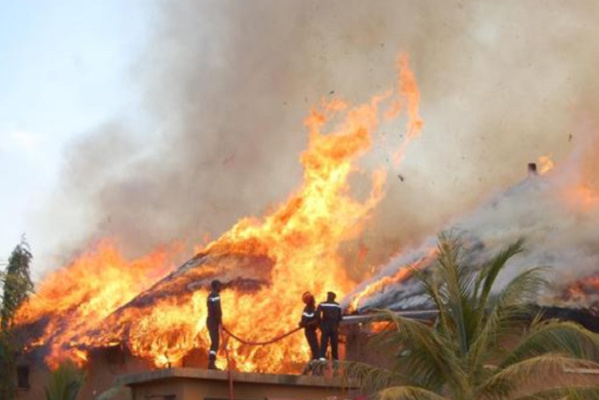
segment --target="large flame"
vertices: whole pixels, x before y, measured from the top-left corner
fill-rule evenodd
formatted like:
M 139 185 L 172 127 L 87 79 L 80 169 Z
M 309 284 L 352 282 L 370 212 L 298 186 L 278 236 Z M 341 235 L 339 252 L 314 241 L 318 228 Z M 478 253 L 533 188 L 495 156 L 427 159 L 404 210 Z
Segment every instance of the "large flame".
M 412 140 L 419 136 L 425 123 L 420 115 L 419 111 L 420 99 L 421 95 L 414 75 L 408 65 L 408 58 L 405 54 L 398 58 L 399 76 L 399 86 L 402 96 L 403 101 L 406 105 L 408 113 L 408 118 L 406 124 L 406 137 L 397 150 L 394 152 L 393 161 L 396 166 L 400 164 L 404 158 L 407 147 Z
M 348 180 L 357 169 L 356 161 L 372 147 L 374 134 L 380 124 L 399 115 L 396 104 L 406 104 L 408 111 L 407 134 L 396 155 L 396 162 L 403 157 L 407 143 L 419 133 L 423 124 L 417 110 L 420 94 L 405 55 L 399 61 L 399 88 L 374 97 L 366 104 L 351 106 L 340 98 L 325 102 L 312 110 L 305 122 L 309 132 L 308 147 L 299 158 L 304 169 L 302 185 L 286 201 L 263 218 L 245 217 L 220 238 L 207 245 L 201 252 L 212 259 L 229 254 L 267 258 L 272 261 L 268 284 L 250 292 L 231 287 L 221 293 L 225 327 L 248 340 L 258 341 L 271 338 L 297 327 L 302 306 L 300 295 L 308 289 L 320 299 L 326 291 L 334 291 L 341 297 L 356 285 L 347 275 L 338 250 L 341 243 L 358 237 L 384 194 L 385 171 L 379 168 L 372 173 L 370 192 L 360 200 L 353 196 Z M 200 288 L 187 295 L 173 295 L 158 299 L 149 306 L 118 309 L 172 268 L 162 252 L 131 262 L 126 261 L 110 245 L 102 245 L 91 255 L 85 255 L 70 266 L 49 275 L 40 287 L 37 295 L 19 312 L 19 323 L 24 324 L 44 318 L 50 319 L 44 333 L 34 345 L 48 345 L 51 350 L 48 361 L 52 366 L 63 357 L 84 359 L 86 348 L 118 342 L 127 344 L 133 354 L 153 361 L 156 366 L 177 365 L 193 349 L 206 350 L 209 342 L 205 326 L 207 289 Z M 232 340 L 226 344 L 238 370 L 280 372 L 297 370 L 309 357 L 309 349 L 302 335 L 296 334 L 270 346 L 248 346 Z M 222 356 L 219 361 L 220 367 L 227 367 Z M 201 271 L 214 272 L 207 264 Z
M 48 274 L 43 282 L 37 289 L 36 295 L 20 309 L 17 318 L 17 324 L 26 324 L 42 319 L 47 319 L 48 323 L 40 337 L 28 346 L 49 344 L 50 350 L 47 360 L 48 364 L 53 367 L 62 359 L 67 357 L 81 364 L 86 360 L 86 353 L 79 348 L 85 344 L 85 339 L 72 343 L 76 337 L 84 338 L 87 331 L 98 326 L 113 311 L 134 297 L 172 269 L 173 265 L 168 262 L 174 255 L 174 250 L 161 249 L 139 259 L 131 261 L 125 259 L 118 250 L 114 241 L 103 241 L 94 248 L 80 256 L 65 268 Z

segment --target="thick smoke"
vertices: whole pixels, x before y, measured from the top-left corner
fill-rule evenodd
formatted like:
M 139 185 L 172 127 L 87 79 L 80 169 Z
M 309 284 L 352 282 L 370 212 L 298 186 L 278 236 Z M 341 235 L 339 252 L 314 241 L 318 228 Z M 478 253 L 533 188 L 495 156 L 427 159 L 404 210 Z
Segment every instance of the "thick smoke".
M 599 57 L 599 7 L 596 2 L 530 1 L 526 2 L 410 1 L 205 1 L 193 0 L 159 3 L 154 12 L 156 29 L 143 58 L 136 64 L 134 81 L 141 94 L 141 114 L 104 126 L 73 145 L 67 153 L 63 181 L 52 212 L 52 221 L 60 221 L 63 232 L 55 235 L 55 243 L 67 243 L 73 251 L 100 237 L 117 237 L 130 254 L 140 254 L 161 243 L 179 240 L 200 243 L 204 234 L 219 235 L 242 216 L 257 215 L 285 199 L 302 178 L 298 158 L 306 142 L 302 122 L 310 107 L 325 96 L 341 96 L 355 103 L 392 86 L 395 80 L 394 60 L 401 51 L 408 53 L 422 92 L 421 113 L 425 121 L 423 135 L 409 148 L 404 164 L 395 169 L 387 158 L 390 146 L 401 141 L 402 129 L 384 132 L 385 142 L 380 142 L 365 164 L 389 166 L 388 194 L 365 233 L 362 245 L 370 249 L 365 264 L 376 264 L 404 246 L 413 244 L 442 227 L 449 217 L 472 207 L 485 194 L 521 179 L 523 164 L 549 152 L 559 161 L 579 138 L 573 128 L 579 113 L 594 114 L 599 103 L 599 84 L 594 63 Z
M 524 237 L 526 251 L 511 260 L 505 272 L 499 278 L 500 284 L 533 267 L 550 267 L 550 285 L 539 301 L 552 305 L 593 306 L 599 303 L 598 287 L 599 266 L 599 182 L 597 178 L 597 148 L 599 134 L 587 134 L 570 157 L 561 165 L 543 175 L 532 174 L 517 184 L 493 196 L 465 215 L 454 218 L 444 229 L 460 235 L 469 252 L 465 262 L 480 265 L 508 245 Z M 416 308 L 424 306 L 425 298 L 417 295 L 424 289 L 412 277 L 405 281 L 381 285 L 361 298 L 358 307 L 362 309 L 383 307 L 406 308 Z M 436 238 L 432 235 L 419 246 L 391 260 L 377 275 L 356 288 L 355 293 L 361 293 L 367 286 L 388 276 L 396 276 L 399 271 L 425 257 L 436 247 Z M 594 282 L 589 281 L 589 287 L 595 287 L 587 293 L 571 292 L 573 282 L 584 281 L 591 276 Z M 346 305 L 353 297 L 353 293 L 346 298 Z M 420 265 L 429 266 L 430 261 Z

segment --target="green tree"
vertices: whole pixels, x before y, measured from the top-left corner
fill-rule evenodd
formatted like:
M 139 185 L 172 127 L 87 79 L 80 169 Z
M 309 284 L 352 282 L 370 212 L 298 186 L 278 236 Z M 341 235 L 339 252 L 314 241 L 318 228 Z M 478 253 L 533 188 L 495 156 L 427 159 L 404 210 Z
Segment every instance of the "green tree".
M 61 364 L 57 369 L 53 371 L 45 388 L 46 400 L 75 400 L 80 389 L 83 383 L 83 373 L 75 364 L 70 361 L 68 361 Z
M 510 245 L 482 266 L 469 265 L 466 251 L 458 236 L 442 234 L 439 238 L 436 266 L 425 272 L 416 272 L 431 302 L 439 312 L 434 325 L 401 317 L 389 311 L 382 311 L 382 317 L 390 320 L 389 328 L 373 338 L 373 345 L 383 349 L 386 354 L 393 354 L 391 368 L 383 368 L 357 363 L 350 363 L 346 366 L 347 376 L 358 381 L 365 390 L 381 399 L 415 400 L 586 399 L 599 399 L 599 388 L 588 385 L 574 384 L 568 370 L 579 368 L 596 368 L 599 357 L 599 336 L 574 323 L 554 320 L 530 319 L 534 314 L 531 306 L 546 283 L 544 268 L 533 268 L 522 272 L 499 289 L 497 279 L 510 259 L 523 251 L 523 240 Z
M 13 344 L 9 336 L 4 332 L 0 332 L 0 399 L 12 400 L 16 397 L 15 366 L 15 353 Z
M 29 296 L 33 289 L 33 284 L 30 277 L 30 264 L 32 257 L 29 246 L 23 238 L 21 242 L 17 245 L 10 256 L 6 270 L 2 275 L 3 283 L 3 289 L 2 302 L 0 312 L 2 332 L 6 331 L 11 327 L 15 314 L 17 310 Z
M 9 259 L 7 267 L 5 271 L 0 272 L 0 281 L 3 289 L 0 306 L 0 399 L 10 400 L 16 398 L 16 384 L 14 375 L 16 371 L 15 360 L 15 356 L 20 350 L 11 333 L 11 330 L 16 312 L 27 298 L 33 289 L 33 284 L 30 278 L 30 264 L 32 257 L 27 241 L 23 240 L 16 246 Z

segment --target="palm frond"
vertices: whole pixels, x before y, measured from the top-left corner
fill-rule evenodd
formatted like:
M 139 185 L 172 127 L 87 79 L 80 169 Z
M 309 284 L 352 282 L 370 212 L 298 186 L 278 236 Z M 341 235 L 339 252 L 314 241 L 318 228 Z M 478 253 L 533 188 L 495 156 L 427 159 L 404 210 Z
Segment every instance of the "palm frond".
M 418 270 L 414 270 L 412 274 L 418 278 L 424 289 L 426 294 L 432 302 L 438 311 L 437 320 L 437 329 L 441 335 L 446 336 L 450 334 L 450 327 L 448 311 L 444 305 L 444 302 L 439 291 L 440 283 L 437 274 L 430 274 L 429 276 L 425 275 L 423 271 Z
M 479 304 L 483 307 L 477 315 L 479 328 L 479 334 L 502 337 L 504 333 L 513 333 L 514 322 L 517 328 L 521 327 L 523 318 L 530 314 L 530 304 L 536 300 L 541 290 L 548 284 L 545 275 L 548 269 L 544 267 L 535 267 L 527 270 L 519 274 L 506 285 L 497 295 L 489 296 L 479 299 Z M 519 249 L 516 247 L 506 250 L 501 256 L 503 261 L 510 252 L 515 252 Z
M 512 309 L 518 307 L 526 307 L 527 311 L 530 303 L 534 303 L 537 299 L 541 290 L 547 287 L 548 283 L 546 276 L 550 269 L 546 267 L 533 267 L 519 274 L 506 285 L 498 294 L 487 301 L 487 305 L 491 307 L 499 307 L 503 309 Z
M 399 316 L 387 309 L 380 312 L 395 324 L 395 330 L 385 332 L 374 338 L 372 342 L 374 346 L 399 353 L 403 353 L 402 357 L 396 357 L 396 367 L 405 371 L 405 375 L 412 381 L 421 386 L 432 388 L 437 387 L 441 382 L 445 382 L 453 386 L 462 387 L 467 384 L 467 376 L 459 367 L 459 360 L 451 343 L 443 342 L 443 338 L 427 325 L 421 322 Z
M 117 398 L 132 398 L 131 388 L 120 386 L 112 387 L 98 396 L 96 400 L 111 400 Z
M 593 385 L 569 385 L 569 387 L 549 389 L 526 395 L 517 398 L 514 400 L 599 400 L 599 386 Z
M 502 393 L 506 395 L 512 391 L 518 389 L 524 384 L 545 379 L 549 376 L 564 377 L 567 370 L 571 369 L 588 368 L 595 368 L 599 367 L 597 363 L 592 361 L 569 357 L 560 354 L 549 353 L 525 359 L 517 363 L 512 364 L 502 369 L 498 369 L 488 380 L 479 386 L 479 394 L 487 398 L 492 394 Z
M 474 310 L 470 297 L 475 281 L 475 277 L 472 270 L 462 264 L 462 256 L 463 248 L 459 236 L 451 234 L 441 233 L 439 237 L 437 254 L 438 264 L 435 272 L 440 275 L 442 284 L 439 290 L 441 300 L 445 308 L 448 312 L 451 323 L 455 327 L 452 333 L 456 336 L 457 343 L 463 356 L 467 353 L 471 336 L 473 332 L 472 320 L 471 316 Z
M 76 365 L 71 362 L 65 362 L 58 367 L 50 376 L 49 381 L 45 389 L 46 396 L 46 400 L 75 400 L 80 389 L 83 383 L 83 373 Z
M 599 335 L 588 330 L 576 323 L 564 321 L 551 320 L 545 321 L 535 322 L 517 345 L 503 361 L 501 365 L 502 368 L 521 361 L 527 358 L 549 353 L 557 353 L 574 358 L 586 359 L 595 361 L 599 360 Z
M 342 363 L 344 372 L 343 377 L 343 382 L 346 387 L 352 387 L 355 382 L 359 382 L 361 389 L 364 393 L 373 394 L 387 387 L 396 386 L 402 384 L 406 384 L 407 378 L 398 372 L 394 370 L 372 366 L 365 363 L 353 361 L 346 361 Z
M 478 276 L 476 287 L 480 287 L 480 293 L 476 292 L 480 301 L 480 309 L 484 314 L 484 308 L 490 295 L 499 274 L 505 267 L 509 259 L 524 251 L 524 239 L 520 238 L 515 242 L 509 245 L 501 251 L 483 267 Z
M 476 334 L 476 339 L 472 345 L 468 357 L 468 363 L 473 369 L 487 361 L 481 356 L 493 349 L 489 355 L 491 357 L 501 349 L 500 342 L 510 335 L 521 333 L 526 319 L 530 313 L 529 300 L 537 295 L 540 289 L 546 285 L 546 281 L 543 275 L 547 269 L 542 267 L 530 269 L 521 273 L 506 286 L 494 299 L 486 301 L 491 304 L 489 309 L 480 321 L 480 329 Z
M 436 264 L 426 271 L 413 271 L 414 275 L 420 280 L 430 301 L 438 308 L 438 318 L 434 326 L 401 317 L 390 311 L 382 311 L 379 316 L 392 322 L 395 328 L 377 334 L 372 342 L 393 357 L 395 363 L 390 370 L 375 369 L 362 365 L 353 367 L 354 377 L 374 390 L 385 387 L 378 395 L 381 400 L 400 399 L 427 399 L 442 400 L 446 397 L 456 400 L 470 399 L 499 400 L 511 399 L 523 391 L 530 382 L 545 383 L 548 376 L 562 378 L 546 384 L 544 391 L 523 397 L 522 400 L 543 399 L 593 399 L 599 389 L 579 386 L 562 387 L 570 380 L 567 369 L 588 368 L 599 368 L 599 336 L 572 322 L 542 321 L 539 316 L 530 324 L 531 305 L 547 282 L 544 275 L 547 269 L 542 267 L 527 269 L 511 280 L 499 292 L 496 287 L 500 275 L 510 258 L 522 252 L 524 241 L 521 239 L 506 247 L 481 267 L 471 265 L 459 237 L 452 234 L 440 234 L 439 238 Z M 504 345 L 518 339 L 516 347 L 508 350 Z
M 391 387 L 383 390 L 379 392 L 378 397 L 379 400 L 448 400 L 448 398 L 442 396 L 436 393 L 423 388 L 412 386 L 401 386 L 397 387 Z

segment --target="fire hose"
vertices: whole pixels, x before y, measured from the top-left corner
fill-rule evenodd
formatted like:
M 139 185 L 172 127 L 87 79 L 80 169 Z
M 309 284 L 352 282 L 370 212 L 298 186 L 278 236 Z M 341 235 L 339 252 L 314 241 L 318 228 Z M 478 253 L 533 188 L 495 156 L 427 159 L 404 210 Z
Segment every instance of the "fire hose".
M 240 342 L 247 345 L 257 346 L 261 346 L 271 344 L 281 340 L 286 337 L 304 328 L 303 326 L 293 329 L 281 335 L 277 336 L 272 339 L 265 341 L 250 341 L 243 339 L 229 331 L 226 327 L 223 326 L 222 329 L 230 336 Z
M 222 330 L 228 334 L 228 335 L 241 343 L 248 345 L 255 346 L 261 346 L 271 344 L 281 340 L 304 328 L 303 326 L 298 327 L 287 332 L 283 334 L 266 341 L 249 341 L 239 337 L 230 331 L 223 325 L 221 325 Z M 227 365 L 229 384 L 229 400 L 234 400 L 233 379 L 232 370 L 230 367 L 231 364 L 229 356 L 228 347 L 228 340 L 227 340 L 224 347 L 225 353 L 227 360 Z

